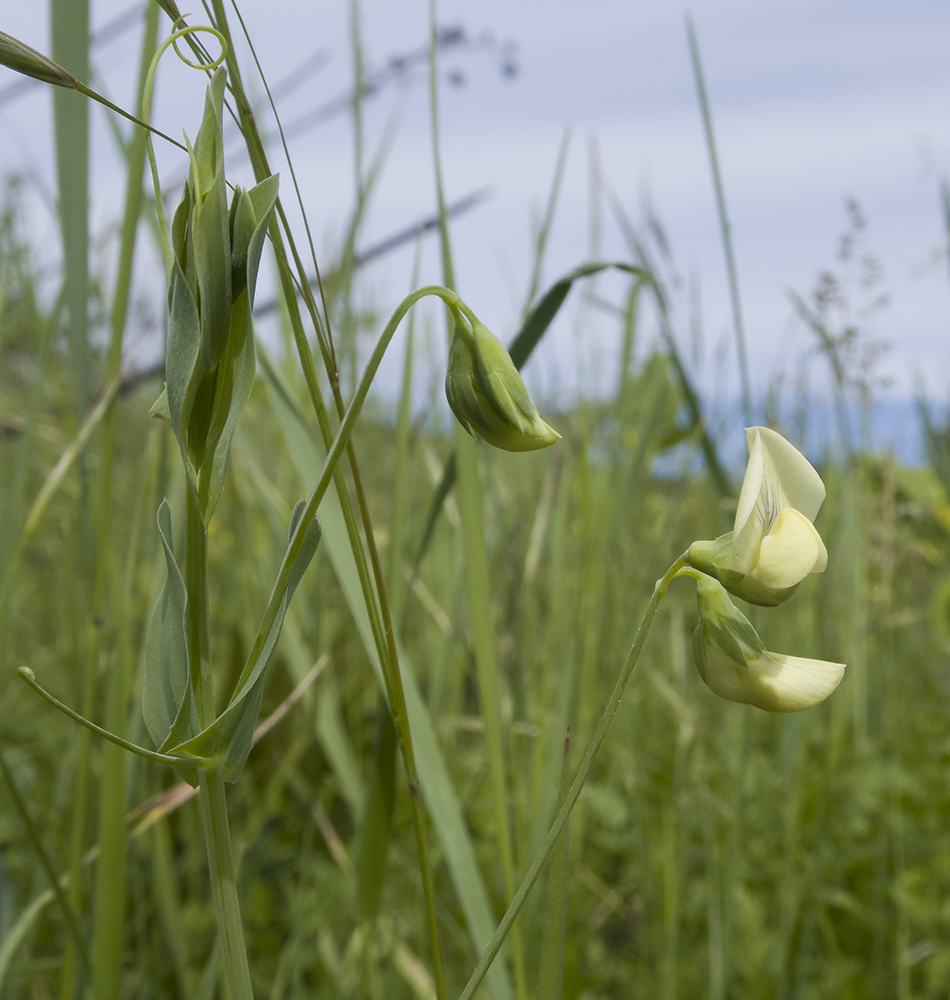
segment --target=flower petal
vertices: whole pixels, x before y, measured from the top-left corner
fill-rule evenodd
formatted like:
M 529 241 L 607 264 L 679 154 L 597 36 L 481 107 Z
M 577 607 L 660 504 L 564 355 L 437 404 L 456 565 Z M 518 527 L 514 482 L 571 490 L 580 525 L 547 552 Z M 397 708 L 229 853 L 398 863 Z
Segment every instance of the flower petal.
M 844 674 L 845 664 L 772 653 L 767 653 L 750 662 L 749 672 L 754 676 L 748 692 L 755 697 L 748 702 L 766 711 L 781 712 L 798 711 L 812 706 L 824 700 L 836 689 Z
M 746 663 L 739 663 L 708 639 L 700 624 L 694 641 L 697 663 L 704 681 L 714 693 L 727 700 L 747 704 L 770 712 L 794 712 L 813 706 L 828 697 L 840 683 L 845 669 L 844 664 L 773 653 L 764 650 L 761 654 L 746 653 Z
M 779 434 L 766 427 L 754 427 L 745 429 L 750 455 L 739 498 L 733 536 L 733 559 L 736 569 L 749 573 L 759 560 L 759 546 L 782 510 L 789 507 L 801 512 L 809 521 L 813 521 L 825 497 L 825 489 L 819 475 L 803 455 Z
M 761 543 L 758 561 L 750 574 L 758 582 L 771 589 L 780 590 L 795 586 L 814 570 L 822 557 L 827 563 L 827 554 L 820 536 L 809 519 L 791 506 L 781 511 Z
M 756 561 L 760 542 L 767 528 L 761 517 L 756 515 L 756 510 L 763 488 L 764 466 L 762 440 L 758 434 L 751 436 L 748 428 L 746 432 L 749 451 L 749 457 L 740 493 L 733 532 L 732 549 L 734 566 L 739 572 L 748 573 Z
M 826 496 L 826 490 L 818 473 L 803 455 L 781 435 L 766 427 L 751 429 L 757 432 L 762 442 L 765 464 L 765 476 L 777 480 L 782 507 L 791 507 L 801 512 L 809 521 L 813 522 Z

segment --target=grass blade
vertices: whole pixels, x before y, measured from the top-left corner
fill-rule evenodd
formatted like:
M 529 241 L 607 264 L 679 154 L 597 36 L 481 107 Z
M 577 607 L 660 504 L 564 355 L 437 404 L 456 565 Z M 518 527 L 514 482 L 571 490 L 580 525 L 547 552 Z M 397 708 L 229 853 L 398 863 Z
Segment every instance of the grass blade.
M 718 215 L 728 277 L 739 366 L 743 413 L 746 426 L 750 426 L 754 423 L 752 407 L 749 372 L 735 261 L 722 181 L 712 122 L 695 30 L 691 16 L 686 14 L 686 28 L 693 70 L 703 121 L 704 130 L 715 192 Z
M 552 855 L 548 886 L 546 916 L 537 991 L 538 1000 L 561 1000 L 563 981 L 569 877 L 570 847 L 570 823 L 562 831 Z M 564 741 L 563 758 L 557 808 L 562 806 L 566 798 L 570 783 L 570 735 L 568 731 Z

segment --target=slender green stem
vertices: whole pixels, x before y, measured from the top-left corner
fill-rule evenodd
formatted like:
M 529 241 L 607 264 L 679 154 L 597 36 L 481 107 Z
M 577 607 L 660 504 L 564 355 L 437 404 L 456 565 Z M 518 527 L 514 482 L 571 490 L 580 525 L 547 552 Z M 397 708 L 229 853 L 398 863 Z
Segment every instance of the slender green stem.
M 399 324 L 410 307 L 421 298 L 431 295 L 439 296 L 447 303 L 458 303 L 458 295 L 443 286 L 431 285 L 415 290 L 403 300 L 392 315 L 378 341 L 363 373 L 354 396 L 326 456 L 320 476 L 283 558 L 272 592 L 245 668 L 235 687 L 235 692 L 240 690 L 274 622 L 295 561 L 302 545 L 307 526 L 311 523 L 331 482 L 384 354 Z
M 753 419 L 749 372 L 738 286 L 737 272 L 731 238 L 731 229 L 726 210 L 725 198 L 710 112 L 695 31 L 691 17 L 686 15 L 686 27 L 692 64 L 702 114 L 704 129 L 714 186 L 730 291 L 741 383 L 743 414 L 747 425 L 752 425 Z
M 437 996 L 441 999 L 447 996 L 443 960 L 435 907 L 435 893 L 425 834 L 418 775 L 408 722 L 408 716 L 395 643 L 395 634 L 386 600 L 382 570 L 372 536 L 368 511 L 354 452 L 350 446 L 350 435 L 382 358 L 399 324 L 410 307 L 423 296 L 436 295 L 451 307 L 459 307 L 460 299 L 454 292 L 441 286 L 424 286 L 407 296 L 393 314 L 380 337 L 363 373 L 353 398 L 327 455 L 321 475 L 298 526 L 298 530 L 288 547 L 248 663 L 252 665 L 275 618 L 293 564 L 303 540 L 303 531 L 315 515 L 345 448 L 353 470 L 359 503 L 367 533 L 377 593 L 380 598 L 379 610 L 371 586 L 361 577 L 368 610 L 377 620 L 374 636 L 378 627 L 378 612 L 382 612 L 384 643 L 379 651 L 389 699 L 401 745 L 409 786 L 414 829 L 418 845 L 428 920 L 435 962 Z M 357 535 L 354 544 L 354 557 L 362 557 Z M 243 673 L 235 689 L 240 690 L 244 680 Z
M 496 956 L 536 881 L 575 805 L 595 759 L 604 741 L 634 667 L 638 659 L 662 597 L 670 583 L 687 561 L 685 553 L 675 561 L 656 585 L 632 646 L 578 772 L 546 838 L 496 931 L 486 948 L 459 1000 L 471 1000 Z
M 386 672 L 391 704 L 402 749 L 409 787 L 413 826 L 420 855 L 420 865 L 430 938 L 433 953 L 437 999 L 444 1000 L 448 997 L 444 959 L 437 918 L 434 881 L 427 847 L 418 773 L 409 725 L 407 708 L 395 640 L 395 632 L 386 595 L 382 569 L 369 518 L 369 512 L 351 441 L 347 444 L 359 506 L 366 530 L 367 541 L 376 588 L 379 597 L 389 668 Z M 381 662 L 385 664 L 387 660 L 381 657 Z
M 200 771 L 199 799 L 209 863 L 209 869 L 220 941 L 232 1000 L 253 1000 L 253 995 L 241 919 L 229 829 L 223 774 L 219 768 Z

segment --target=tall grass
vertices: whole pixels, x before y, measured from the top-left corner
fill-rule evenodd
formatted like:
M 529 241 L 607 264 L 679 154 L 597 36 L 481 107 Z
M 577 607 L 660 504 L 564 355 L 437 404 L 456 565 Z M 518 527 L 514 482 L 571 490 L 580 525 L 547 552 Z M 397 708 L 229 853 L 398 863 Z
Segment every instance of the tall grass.
M 655 582 L 695 538 L 713 538 L 731 525 L 736 494 L 688 364 L 669 291 L 653 278 L 663 248 L 612 199 L 609 216 L 629 244 L 630 260 L 585 262 L 546 288 L 539 275 L 569 143 L 558 158 L 511 358 L 525 365 L 564 303 L 587 278 L 613 266 L 628 280 L 616 312 L 620 344 L 612 393 L 547 415 L 563 436 L 555 448 L 519 455 L 494 450 L 411 405 L 413 372 L 428 364 L 415 326 L 407 343 L 398 413 L 350 409 L 361 378 L 359 344 L 396 324 L 360 328 L 355 248 L 382 157 L 369 157 L 360 109 L 365 73 L 358 4 L 353 3 L 355 207 L 340 261 L 320 262 L 336 279 L 312 290 L 309 235 L 292 232 L 280 203 L 269 230 L 290 356 L 271 357 L 260 344 L 256 381 L 231 443 L 229 477 L 207 536 L 207 649 L 217 713 L 253 658 L 263 609 L 273 605 L 295 501 L 322 482 L 321 541 L 291 603 L 263 685 L 257 742 L 238 781 L 197 795 L 174 771 L 91 737 L 16 679 L 15 668 L 28 666 L 45 689 L 115 735 L 148 748 L 141 705 L 147 626 L 167 568 L 154 514 L 166 496 L 172 537 L 185 538 L 190 491 L 171 429 L 148 417 L 162 380 L 142 383 L 121 372 L 135 231 L 150 210 L 141 199 L 144 134 L 125 135 L 128 180 L 117 274 L 101 277 L 110 334 L 105 349 L 76 326 L 75 236 L 64 235 L 63 292 L 39 297 L 17 188 L 8 188 L 0 216 L 0 788 L 0 996 L 205 997 L 236 995 L 234 928 L 247 948 L 250 995 L 262 997 L 755 997 L 940 997 L 950 989 L 946 769 L 950 744 L 946 676 L 950 644 L 948 429 L 924 411 L 932 464 L 912 469 L 854 446 L 820 464 L 829 495 L 818 521 L 831 561 L 779 610 L 749 612 L 767 648 L 849 663 L 842 686 L 826 703 L 799 715 L 772 715 L 715 698 L 692 667 L 693 584 L 677 579 L 652 603 Z M 244 90 L 230 47 L 228 83 L 259 181 L 271 172 Z M 440 272 L 406 274 L 407 291 L 434 281 L 452 287 L 452 233 L 439 187 Z M 470 979 L 514 897 L 510 932 L 480 986 Z M 220 860 L 229 854 L 240 916 L 222 917 Z M 67 168 L 59 191 L 65 220 L 85 198 Z M 431 91 L 438 177 L 437 47 L 433 18 Z M 157 7 L 146 11 L 141 66 L 156 46 Z M 622 664 L 643 645 L 635 676 L 610 702 Z M 240 23 L 216 3 L 208 15 L 226 40 Z M 198 101 L 181 119 L 191 136 L 202 114 Z M 145 71 L 125 105 L 139 114 Z M 617 710 L 607 733 L 603 707 Z

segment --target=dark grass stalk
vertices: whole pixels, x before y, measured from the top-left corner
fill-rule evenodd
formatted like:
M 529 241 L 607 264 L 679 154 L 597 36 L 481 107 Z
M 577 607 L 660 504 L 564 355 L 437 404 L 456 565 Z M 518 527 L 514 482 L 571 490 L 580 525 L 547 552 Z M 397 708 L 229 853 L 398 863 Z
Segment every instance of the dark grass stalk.
M 539 970 L 537 993 L 538 1000 L 561 1000 L 563 987 L 566 930 L 570 873 L 570 825 L 568 821 L 553 851 L 549 876 L 546 908 L 547 916 L 545 923 Z M 563 742 L 562 767 L 557 807 L 563 806 L 570 785 L 570 735 L 568 731 Z
M 88 298 L 88 133 L 89 109 L 86 97 L 56 86 L 53 91 L 53 101 L 59 207 L 63 246 L 63 258 L 67 295 L 67 309 L 70 321 L 69 345 L 73 380 L 73 403 L 77 427 L 83 422 L 88 405 L 90 381 L 87 304 Z M 89 0 L 51 0 L 52 55 L 65 69 L 82 79 L 89 79 Z
M 686 28 L 694 77 L 703 121 L 704 132 L 713 180 L 729 285 L 741 385 L 743 414 L 746 425 L 750 426 L 754 423 L 746 346 L 739 294 L 737 273 L 721 175 L 712 122 L 696 34 L 691 16 L 686 14 Z
M 353 141 L 354 203 L 356 207 L 341 261 L 341 268 L 344 286 L 342 297 L 343 306 L 342 327 L 344 350 L 349 347 L 351 377 L 350 394 L 355 386 L 358 364 L 358 325 L 352 300 L 354 246 L 359 226 L 362 221 L 367 192 L 364 186 L 363 69 L 363 54 L 359 0 L 349 0 L 350 16 L 350 39 L 354 79 L 351 112 Z

